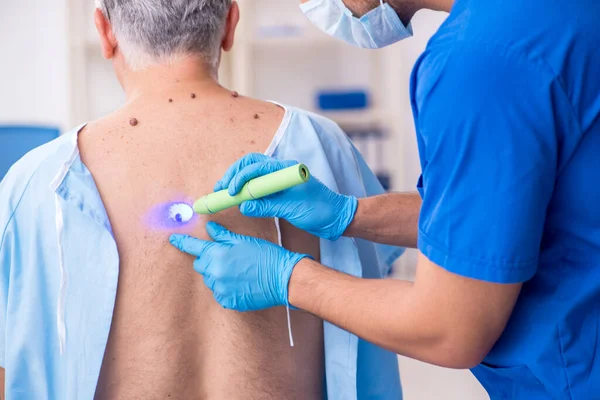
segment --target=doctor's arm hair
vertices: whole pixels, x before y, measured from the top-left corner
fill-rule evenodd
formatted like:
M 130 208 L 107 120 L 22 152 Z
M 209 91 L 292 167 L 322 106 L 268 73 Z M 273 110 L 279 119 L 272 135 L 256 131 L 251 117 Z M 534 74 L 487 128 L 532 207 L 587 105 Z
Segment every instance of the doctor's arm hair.
M 290 303 L 346 330 L 366 340 L 396 353 L 425 362 L 443 367 L 459 369 L 470 369 L 481 363 L 503 332 L 519 295 L 521 284 L 504 285 L 475 280 L 454 274 L 436 265 L 420 253 L 415 283 L 391 279 L 385 280 L 361 279 L 332 270 L 311 260 L 302 260 L 293 271 L 289 286 L 289 299 Z
M 416 248 L 418 235 L 418 222 L 422 201 L 418 192 L 408 192 L 406 193 L 394 193 L 359 199 L 358 207 L 353 221 L 345 232 L 345 236 L 360 238 L 378 243 L 411 248 Z

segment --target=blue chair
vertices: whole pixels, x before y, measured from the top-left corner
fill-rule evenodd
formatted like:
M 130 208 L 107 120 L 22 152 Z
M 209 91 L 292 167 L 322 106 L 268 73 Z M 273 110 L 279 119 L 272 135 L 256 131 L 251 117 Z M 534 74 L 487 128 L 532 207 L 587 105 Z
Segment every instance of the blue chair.
M 12 165 L 16 162 L 28 152 L 33 149 L 42 145 L 58 137 L 60 133 L 58 129 L 47 127 L 25 126 L 0 126 L 0 179 L 1 181 Z

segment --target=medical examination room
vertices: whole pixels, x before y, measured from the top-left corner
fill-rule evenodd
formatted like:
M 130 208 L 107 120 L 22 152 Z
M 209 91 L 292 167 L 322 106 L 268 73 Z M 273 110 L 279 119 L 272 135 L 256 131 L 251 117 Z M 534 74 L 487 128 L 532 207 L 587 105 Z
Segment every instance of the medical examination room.
M 0 400 L 284 400 L 600 400 L 600 35 L 599 0 L 121 0 L 0 0 Z

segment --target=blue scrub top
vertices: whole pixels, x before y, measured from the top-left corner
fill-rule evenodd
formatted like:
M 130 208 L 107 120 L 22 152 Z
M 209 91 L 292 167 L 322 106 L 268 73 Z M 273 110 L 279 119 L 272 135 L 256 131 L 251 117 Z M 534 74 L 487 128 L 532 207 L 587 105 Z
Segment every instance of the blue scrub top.
M 494 399 L 600 399 L 600 0 L 533 0 L 513 2 L 502 0 L 457 0 L 449 17 L 431 41 L 413 71 L 411 93 L 423 173 L 417 186 L 424 200 L 419 226 L 419 249 L 433 262 L 456 274 L 497 283 L 524 283 L 522 292 L 505 332 L 486 359 L 472 371 Z

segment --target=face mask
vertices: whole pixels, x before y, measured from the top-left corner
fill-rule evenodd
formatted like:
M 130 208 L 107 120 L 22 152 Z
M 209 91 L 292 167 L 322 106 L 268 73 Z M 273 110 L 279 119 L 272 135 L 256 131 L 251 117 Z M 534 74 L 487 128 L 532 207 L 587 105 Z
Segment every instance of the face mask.
M 314 25 L 330 35 L 357 47 L 375 49 L 387 46 L 412 36 L 412 28 L 410 24 L 405 27 L 395 11 L 386 3 L 380 0 L 381 5 L 359 18 L 354 17 L 351 11 L 343 4 L 342 0 L 313 0 L 300 5 L 303 12 Z

